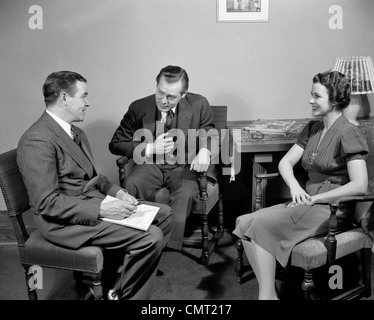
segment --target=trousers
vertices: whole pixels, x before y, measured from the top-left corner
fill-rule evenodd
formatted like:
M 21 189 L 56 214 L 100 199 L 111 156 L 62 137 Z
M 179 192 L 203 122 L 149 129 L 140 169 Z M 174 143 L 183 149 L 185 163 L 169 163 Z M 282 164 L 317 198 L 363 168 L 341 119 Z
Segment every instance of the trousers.
M 144 203 L 160 207 L 152 224 L 146 232 L 115 224 L 112 224 L 97 234 L 89 240 L 89 245 L 98 246 L 104 249 L 104 260 L 103 283 L 108 289 L 115 289 L 119 294 L 122 299 L 142 300 L 150 298 L 152 292 L 151 287 L 157 271 L 162 252 L 166 245 L 170 237 L 174 222 L 172 211 L 167 205 L 149 202 Z
M 199 198 L 198 173 L 190 170 L 190 166 L 147 164 L 134 165 L 133 171 L 127 176 L 126 188 L 129 193 L 141 199 L 152 201 L 156 201 L 156 195 L 162 189 L 168 189 L 166 202 L 171 208 L 174 214 L 174 227 L 169 240 L 167 247 L 176 250 L 182 250 L 186 220 L 192 211 L 193 206 Z

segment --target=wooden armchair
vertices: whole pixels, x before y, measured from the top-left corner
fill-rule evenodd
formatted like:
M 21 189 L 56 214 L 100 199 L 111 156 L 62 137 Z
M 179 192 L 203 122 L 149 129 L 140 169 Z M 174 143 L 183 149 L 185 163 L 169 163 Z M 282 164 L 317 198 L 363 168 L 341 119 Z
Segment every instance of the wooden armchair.
M 202 217 L 201 228 L 201 241 L 195 241 L 192 239 L 185 238 L 183 242 L 184 245 L 201 246 L 202 251 L 200 259 L 204 265 L 208 265 L 211 254 L 214 250 L 219 241 L 224 236 L 222 190 L 220 187 L 221 175 L 221 168 L 217 168 L 219 172 L 218 183 L 213 183 L 207 180 L 207 173 L 200 173 L 199 182 L 200 197 L 193 209 L 193 214 L 198 215 Z M 119 169 L 119 177 L 120 185 L 124 188 L 126 188 L 126 177 L 131 171 L 131 169 L 134 165 L 134 160 L 122 155 L 116 162 Z M 212 106 L 214 118 L 215 127 L 221 134 L 221 129 L 226 129 L 227 119 L 227 106 Z M 163 188 L 156 193 L 154 201 L 167 204 L 167 199 L 169 194 L 167 189 Z M 209 214 L 214 210 L 212 209 L 217 208 L 218 214 L 218 224 L 216 228 L 212 228 L 209 223 Z M 212 237 L 208 237 L 210 233 Z
M 329 203 L 331 213 L 329 221 L 329 230 L 327 235 L 308 239 L 296 245 L 293 250 L 286 270 L 281 267 L 277 268 L 277 278 L 282 278 L 287 272 L 295 272 L 295 270 L 303 270 L 303 279 L 301 285 L 305 300 L 319 299 L 348 300 L 371 296 L 371 251 L 373 247 L 374 213 L 374 132 L 369 123 L 363 121 L 360 126 L 368 141 L 370 152 L 366 160 L 369 174 L 369 194 L 363 196 L 344 198 Z M 325 268 L 327 273 L 330 267 L 338 263 L 349 256 L 359 253 L 361 280 L 349 285 L 349 289 L 335 289 L 333 294 L 325 295 L 316 295 L 316 289 L 314 274 Z M 336 213 L 339 205 L 353 201 L 357 204 L 353 223 L 351 227 L 340 231 L 337 227 Z M 279 177 L 278 173 L 256 175 L 255 202 L 255 211 L 261 209 L 262 199 L 262 182 Z M 237 239 L 236 246 L 238 254 L 235 269 L 238 283 L 243 283 L 243 276 L 246 271 L 252 272 L 248 265 L 244 266 L 243 259 L 243 248 L 241 240 Z M 343 271 L 343 278 L 353 276 Z
M 13 149 L 0 155 L 0 185 L 6 205 L 15 233 L 18 245 L 21 265 L 24 267 L 26 276 L 26 284 L 28 292 L 28 298 L 31 300 L 37 300 L 37 294 L 36 289 L 39 285 L 35 281 L 40 274 L 35 273 L 39 267 L 44 268 L 49 268 L 73 271 L 75 279 L 81 283 L 86 283 L 88 282 L 95 299 L 102 300 L 103 292 L 101 282 L 101 278 L 104 261 L 103 253 L 101 248 L 92 246 L 74 250 L 68 249 L 54 245 L 43 238 L 39 231 L 35 230 L 29 233 L 25 226 L 23 219 L 23 215 L 29 215 L 33 214 L 29 205 L 29 199 L 16 160 L 17 149 Z M 83 297 L 87 298 L 91 296 L 90 292 Z

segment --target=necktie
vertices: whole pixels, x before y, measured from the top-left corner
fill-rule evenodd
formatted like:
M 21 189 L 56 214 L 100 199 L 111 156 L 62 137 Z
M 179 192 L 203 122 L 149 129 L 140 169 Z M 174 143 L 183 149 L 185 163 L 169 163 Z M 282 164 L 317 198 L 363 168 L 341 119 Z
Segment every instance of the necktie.
M 169 110 L 166 117 L 165 124 L 165 130 L 167 131 L 171 129 L 173 120 L 174 118 L 174 112 L 171 110 Z
M 71 133 L 73 137 L 74 142 L 80 147 L 81 147 L 81 141 L 76 129 L 75 128 L 74 126 L 71 126 Z

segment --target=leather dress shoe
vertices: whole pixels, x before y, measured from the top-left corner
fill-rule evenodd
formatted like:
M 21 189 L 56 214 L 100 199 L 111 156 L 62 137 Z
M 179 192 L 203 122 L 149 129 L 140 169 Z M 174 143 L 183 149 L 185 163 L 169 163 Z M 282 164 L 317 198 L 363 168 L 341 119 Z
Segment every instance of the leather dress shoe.
M 107 300 L 120 300 L 120 296 L 118 291 L 115 289 L 110 289 L 108 292 L 107 296 Z

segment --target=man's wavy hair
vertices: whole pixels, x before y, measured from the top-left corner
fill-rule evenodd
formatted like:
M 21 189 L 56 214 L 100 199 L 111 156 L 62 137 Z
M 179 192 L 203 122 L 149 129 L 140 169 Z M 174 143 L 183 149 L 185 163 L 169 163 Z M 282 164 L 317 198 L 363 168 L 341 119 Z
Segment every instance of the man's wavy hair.
M 75 72 L 69 71 L 57 71 L 59 72 L 54 72 L 49 75 L 46 79 L 42 89 L 46 106 L 51 105 L 56 102 L 62 92 L 66 92 L 69 96 L 73 97 L 76 92 L 76 82 L 79 81 L 87 83 L 87 81 L 84 77 L 79 74 Z
M 159 84 L 160 79 L 163 75 L 167 83 L 174 83 L 182 79 L 183 86 L 181 94 L 185 93 L 188 91 L 189 83 L 189 78 L 187 72 L 182 68 L 178 66 L 175 66 L 169 65 L 163 68 L 162 68 L 156 78 L 156 83 Z
M 347 77 L 343 74 L 337 71 L 326 71 L 326 72 L 315 75 L 313 79 L 313 83 L 319 83 L 324 86 L 325 86 L 328 92 L 329 98 L 330 103 L 335 107 L 339 108 L 341 110 L 345 108 L 349 105 L 350 101 L 351 91 L 351 87 Z

